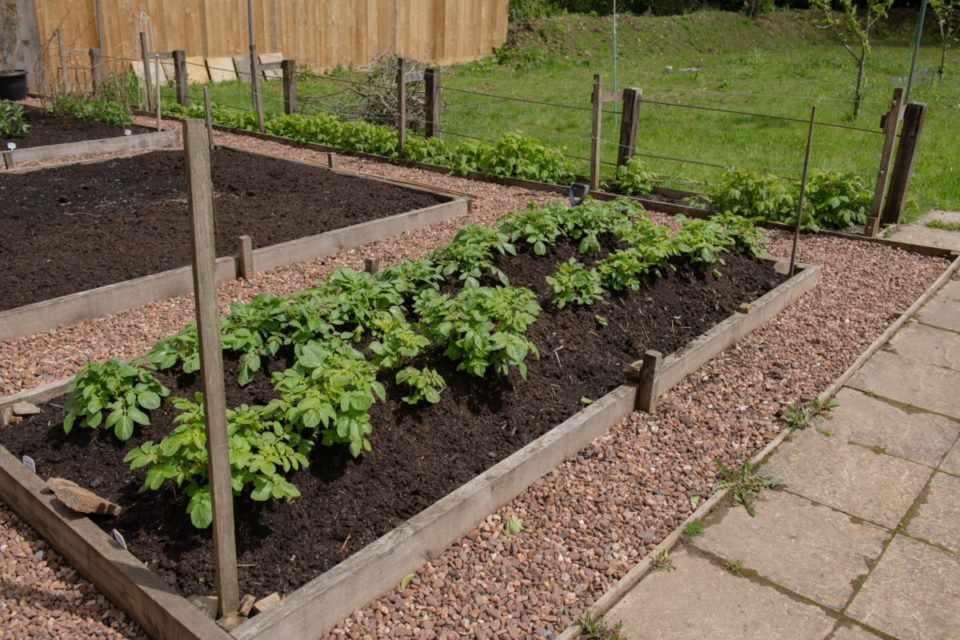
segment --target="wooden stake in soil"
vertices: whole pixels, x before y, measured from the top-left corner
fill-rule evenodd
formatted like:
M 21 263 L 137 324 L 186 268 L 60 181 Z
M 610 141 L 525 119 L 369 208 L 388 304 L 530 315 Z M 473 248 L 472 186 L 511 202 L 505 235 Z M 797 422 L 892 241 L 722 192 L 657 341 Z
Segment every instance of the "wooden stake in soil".
M 404 63 L 404 58 L 398 58 L 397 65 L 397 86 L 398 110 L 397 118 L 398 140 L 397 151 L 398 157 L 403 158 L 404 156 L 403 150 L 405 142 L 406 116 L 406 87 Z
M 191 216 L 191 241 L 193 249 L 193 276 L 203 389 L 203 398 L 213 520 L 213 535 L 216 564 L 216 584 L 221 617 L 236 612 L 239 607 L 239 595 L 227 426 L 215 267 L 213 200 L 209 145 L 203 121 L 199 119 L 184 119 L 183 135 L 186 158 L 189 205 Z
M 815 121 L 816 105 L 811 107 L 811 114 L 801 182 L 798 206 L 797 218 L 794 230 L 791 257 L 788 273 L 788 277 L 792 277 L 794 273 L 796 258 L 797 247 L 801 224 L 806 183 L 807 179 L 813 129 Z
M 642 99 L 642 88 L 624 88 L 623 95 L 623 113 L 617 157 L 617 166 L 625 164 L 635 153 L 640 103 Z
M 158 55 L 155 59 L 155 68 L 157 80 L 155 83 L 155 103 L 157 122 L 157 131 L 162 131 L 162 118 L 160 94 L 160 84 L 159 80 L 160 74 L 160 59 Z
M 211 108 L 210 104 L 209 91 L 208 87 L 204 86 L 202 90 L 203 92 L 205 115 L 205 120 L 209 142 L 210 149 L 213 150 L 214 146 L 214 141 L 212 125 Z
M 64 44 L 62 30 L 57 28 L 57 34 L 62 86 L 63 93 L 70 93 L 70 86 L 68 72 L 66 62 L 66 54 Z
M 283 59 L 281 63 L 284 97 L 284 113 L 288 115 L 295 114 L 298 108 L 297 101 L 297 73 L 295 60 L 289 59 Z
M 636 409 L 655 414 L 657 399 L 657 379 L 659 375 L 663 356 L 659 351 L 649 350 L 644 353 L 639 378 L 639 386 L 636 399 Z
M 148 34 L 144 32 L 140 32 L 140 44 L 144 70 L 144 81 L 147 111 L 152 110 L 154 105 L 153 101 L 152 84 L 148 39 Z
M 923 127 L 927 105 L 923 103 L 911 103 L 906 106 L 904 114 L 899 144 L 890 177 L 890 182 L 884 207 L 881 222 L 889 224 L 898 224 L 902 215 L 906 196 L 917 154 L 919 140 Z
M 254 273 L 252 242 L 252 238 L 247 235 L 242 235 L 238 237 L 238 259 L 239 276 L 248 281 Z
M 185 107 L 189 106 L 188 81 L 185 50 L 173 50 L 175 84 L 177 103 Z
M 260 133 L 264 133 L 264 117 L 262 99 L 259 80 L 260 71 L 259 60 L 257 52 L 256 45 L 250 44 L 250 51 L 251 79 L 251 86 L 253 107 L 256 112 L 258 121 L 258 129 Z
M 589 185 L 591 190 L 597 191 L 599 187 L 600 165 L 600 144 L 601 128 L 602 106 L 602 95 L 601 74 L 594 74 L 593 91 L 591 99 L 592 105 L 592 127 L 591 144 L 590 167 L 590 181 Z
M 441 83 L 440 70 L 437 68 L 431 67 L 424 70 L 425 92 L 425 137 L 435 137 L 439 135 L 439 131 L 441 119 Z
M 102 88 L 105 81 L 105 68 L 103 55 L 101 49 L 92 47 L 89 51 L 91 62 L 92 84 L 94 93 L 98 94 Z

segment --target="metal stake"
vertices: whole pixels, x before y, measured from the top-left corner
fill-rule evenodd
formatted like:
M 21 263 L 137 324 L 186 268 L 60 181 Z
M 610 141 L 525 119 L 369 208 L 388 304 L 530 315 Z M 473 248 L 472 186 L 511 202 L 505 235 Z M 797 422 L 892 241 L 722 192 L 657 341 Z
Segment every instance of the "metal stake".
M 798 212 L 794 232 L 790 264 L 788 273 L 789 277 L 793 277 L 795 267 L 797 248 L 801 224 L 805 189 L 807 179 L 812 136 L 815 120 L 816 105 L 811 107 L 811 113 L 803 169 L 798 207 Z

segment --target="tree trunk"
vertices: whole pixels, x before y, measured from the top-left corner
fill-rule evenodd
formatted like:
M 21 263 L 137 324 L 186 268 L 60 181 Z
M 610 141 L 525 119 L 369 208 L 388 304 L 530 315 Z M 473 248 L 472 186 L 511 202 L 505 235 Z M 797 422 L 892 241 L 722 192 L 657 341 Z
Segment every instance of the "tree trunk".
M 938 69 L 938 86 L 942 87 L 943 76 L 945 57 L 947 46 L 947 39 L 944 37 L 942 41 L 941 60 Z
M 866 51 L 865 49 L 861 51 L 859 59 L 858 73 L 855 92 L 853 114 L 854 118 L 858 117 L 860 111 L 862 99 L 862 86 L 864 74 Z

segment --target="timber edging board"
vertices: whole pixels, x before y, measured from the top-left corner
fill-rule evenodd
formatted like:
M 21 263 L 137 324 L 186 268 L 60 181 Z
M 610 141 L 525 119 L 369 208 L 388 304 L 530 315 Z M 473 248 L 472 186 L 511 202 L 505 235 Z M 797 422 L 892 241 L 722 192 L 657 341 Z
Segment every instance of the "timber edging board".
M 105 154 L 129 151 L 153 150 L 174 147 L 179 143 L 179 130 L 163 131 L 116 137 L 17 149 L 8 152 L 12 166 L 29 162 L 36 162 L 96 154 Z
M 152 302 L 190 293 L 193 285 L 190 265 L 10 309 L 0 312 L 0 339 L 11 339 L 127 310 Z M 443 193 L 433 194 L 448 201 L 427 207 L 257 249 L 253 251 L 255 270 L 265 270 L 332 255 L 340 251 L 394 236 L 406 231 L 437 223 L 468 212 L 468 200 Z M 216 278 L 218 283 L 236 278 L 239 272 L 239 256 L 221 257 L 216 261 Z M 404 185 L 397 185 L 407 189 L 426 192 L 426 189 Z M 389 182 L 365 176 L 361 179 Z
M 407 521 L 231 632 L 234 640 L 304 640 L 320 636 L 353 611 L 396 587 L 403 578 L 434 558 L 455 541 L 548 472 L 633 412 L 637 394 L 635 385 L 620 386 Z M 76 567 L 159 640 L 186 638 L 193 640 L 230 637 L 214 634 L 213 622 L 205 618 L 197 623 L 192 605 L 178 595 L 152 597 L 158 576 L 138 573 L 142 566 L 130 553 L 115 548 L 107 535 L 86 518 L 62 514 L 62 507 L 42 492 L 43 482 L 0 446 L 0 497 L 73 563 L 78 544 L 84 545 Z M 716 327 L 724 326 L 724 336 L 711 338 L 712 345 L 731 344 L 730 334 L 743 335 L 794 300 L 817 282 L 819 267 L 809 267 L 754 302 L 750 313 L 735 313 Z M 0 406 L 18 400 L 42 402 L 64 390 L 71 380 L 62 380 L 0 400 Z M 687 359 L 703 358 L 704 350 L 684 348 L 677 352 L 678 368 L 686 368 Z M 138 583 L 130 584 L 131 566 L 138 569 L 133 575 L 144 579 L 147 596 L 125 593 L 138 590 Z M 80 521 L 93 540 L 79 543 L 70 537 Z M 114 562 L 85 557 L 106 544 Z M 182 624 L 157 624 L 183 612 L 191 617 Z M 740 331 L 729 325 L 742 325 L 752 328 Z

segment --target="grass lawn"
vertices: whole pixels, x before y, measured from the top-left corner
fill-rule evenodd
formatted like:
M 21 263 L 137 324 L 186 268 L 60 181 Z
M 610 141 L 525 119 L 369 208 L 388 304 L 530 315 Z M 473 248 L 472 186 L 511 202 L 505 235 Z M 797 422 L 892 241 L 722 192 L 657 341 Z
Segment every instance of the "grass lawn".
M 811 106 L 817 106 L 817 120 L 879 130 L 879 116 L 888 109 L 894 86 L 905 86 L 910 63 L 910 35 L 916 14 L 896 14 L 883 29 L 868 54 L 864 101 L 859 118 L 851 117 L 856 62 L 828 32 L 817 28 L 815 12 L 772 12 L 753 22 L 736 13 L 705 12 L 669 17 L 618 16 L 617 25 L 617 87 L 641 87 L 645 100 L 730 109 L 809 120 Z M 444 76 L 444 135 L 461 134 L 490 139 L 517 129 L 584 159 L 589 156 L 591 120 L 589 106 L 594 73 L 603 73 L 604 88 L 613 89 L 613 19 L 573 15 L 544 20 L 514 29 L 509 45 L 489 59 L 450 68 Z M 808 124 L 646 103 L 641 106 L 637 152 L 769 172 L 796 180 L 801 173 Z M 931 208 L 960 209 L 960 46 L 948 51 L 942 87 L 936 76 L 940 53 L 938 37 L 932 31 L 924 37 L 910 100 L 929 104 L 906 214 L 911 218 Z M 882 135 L 818 125 L 814 132 L 811 167 L 858 172 L 872 184 L 877 174 Z M 724 169 L 663 159 L 645 158 L 662 185 L 707 191 Z M 613 163 L 619 137 L 613 103 L 607 103 L 603 124 L 602 161 Z M 249 108 L 249 92 L 241 82 L 214 87 L 213 99 L 230 106 Z M 313 81 L 299 86 L 301 98 L 342 90 L 346 85 L 332 81 Z M 283 110 L 280 82 L 269 82 L 264 92 L 267 112 Z M 453 88 L 582 108 L 578 110 L 457 92 Z M 585 172 L 588 164 L 581 159 L 577 170 Z

